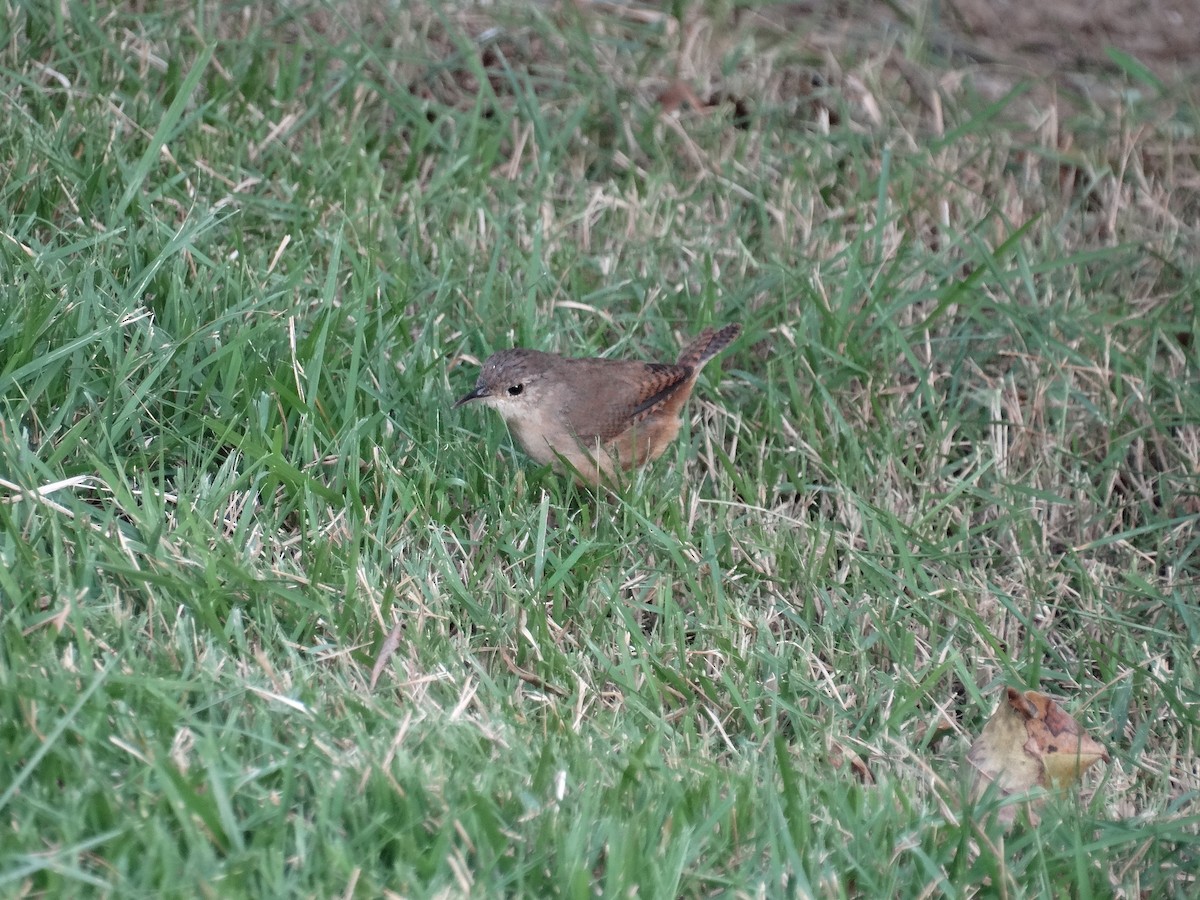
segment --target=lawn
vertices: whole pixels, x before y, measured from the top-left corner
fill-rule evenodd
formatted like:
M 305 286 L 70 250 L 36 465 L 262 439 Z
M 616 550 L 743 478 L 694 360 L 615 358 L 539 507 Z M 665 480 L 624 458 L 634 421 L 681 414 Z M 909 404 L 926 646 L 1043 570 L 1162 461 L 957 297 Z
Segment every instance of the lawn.
M 7 896 L 1193 897 L 1200 840 L 1200 94 L 1120 53 L 1087 80 L 1056 83 L 938 53 L 920 27 L 831 43 L 714 2 L 643 8 L 599 4 L 170 3 L 9 3 L 0 26 L 0 562 L 0 894 Z M 453 406 L 494 350 L 519 345 L 571 355 L 670 361 L 702 327 L 741 323 L 742 337 L 702 371 L 678 440 L 616 491 L 591 490 L 530 461 L 490 410 Z M 995 791 L 972 797 L 966 753 L 1010 686 L 1052 694 L 1112 757 L 1006 828 Z

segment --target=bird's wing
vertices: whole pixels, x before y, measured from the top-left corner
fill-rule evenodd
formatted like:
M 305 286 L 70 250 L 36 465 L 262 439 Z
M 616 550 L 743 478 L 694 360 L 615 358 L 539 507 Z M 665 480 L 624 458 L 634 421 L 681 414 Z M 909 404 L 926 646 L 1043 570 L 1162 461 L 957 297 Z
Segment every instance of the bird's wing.
M 596 383 L 601 385 L 606 398 L 605 402 L 589 402 L 573 409 L 564 409 L 563 413 L 579 440 L 585 444 L 609 442 L 652 413 L 655 409 L 688 383 L 694 373 L 692 367 L 668 364 L 597 360 L 587 362 L 607 364 L 596 367 Z

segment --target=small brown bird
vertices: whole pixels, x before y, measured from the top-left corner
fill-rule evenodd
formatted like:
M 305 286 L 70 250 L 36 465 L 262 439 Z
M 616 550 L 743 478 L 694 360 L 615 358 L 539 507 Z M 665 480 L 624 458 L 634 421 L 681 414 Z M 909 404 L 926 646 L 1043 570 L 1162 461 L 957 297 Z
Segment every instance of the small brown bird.
M 526 452 L 540 464 L 551 464 L 560 472 L 566 462 L 583 479 L 595 484 L 616 482 L 618 469 L 629 470 L 659 457 L 681 428 L 680 414 L 705 363 L 734 341 L 742 327 L 733 323 L 718 330 L 707 329 L 682 351 L 676 364 L 650 363 L 594 358 L 570 358 L 520 347 L 498 352 L 486 359 L 474 389 L 454 403 L 455 407 L 476 399 L 498 411 Z

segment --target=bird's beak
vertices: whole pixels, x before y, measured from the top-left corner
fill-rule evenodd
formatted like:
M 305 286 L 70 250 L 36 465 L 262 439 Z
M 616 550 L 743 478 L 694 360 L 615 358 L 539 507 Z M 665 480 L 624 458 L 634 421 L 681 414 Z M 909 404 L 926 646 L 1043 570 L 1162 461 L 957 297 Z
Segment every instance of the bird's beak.
M 473 390 L 456 400 L 452 408 L 456 408 L 472 400 L 487 396 L 488 392 L 485 386 L 477 384 Z

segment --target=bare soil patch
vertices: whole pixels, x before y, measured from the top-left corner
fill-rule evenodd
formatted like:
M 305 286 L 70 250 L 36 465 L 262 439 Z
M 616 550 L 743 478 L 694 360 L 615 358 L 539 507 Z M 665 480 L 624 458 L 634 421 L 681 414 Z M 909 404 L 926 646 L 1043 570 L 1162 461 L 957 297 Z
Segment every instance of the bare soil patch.
M 1163 81 L 1176 82 L 1200 72 L 1200 4 L 1190 0 L 1058 0 L 1044 4 L 1020 0 L 924 0 L 904 4 L 889 0 L 804 0 L 794 3 L 762 7 L 748 14 L 782 26 L 813 28 L 832 34 L 867 41 L 904 29 L 919 29 L 933 52 L 975 62 L 1017 66 L 1032 74 L 1065 76 L 1117 72 L 1109 47 L 1134 57 Z
M 1191 0 L 1065 0 L 1048 3 L 1031 3 L 1026 0 L 945 0 L 945 27 L 999 61 L 1021 62 L 1042 73 L 1111 68 L 1110 47 L 1137 58 L 1161 78 L 1172 81 L 1200 68 L 1200 5 Z

